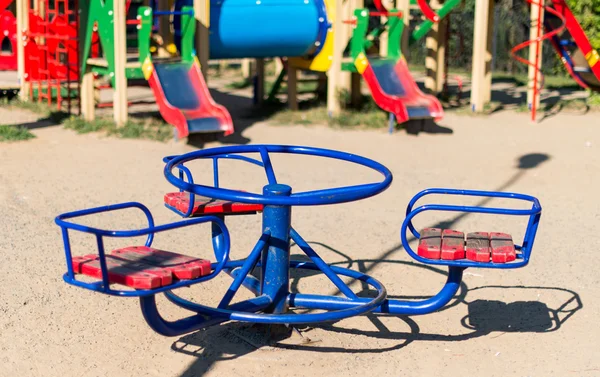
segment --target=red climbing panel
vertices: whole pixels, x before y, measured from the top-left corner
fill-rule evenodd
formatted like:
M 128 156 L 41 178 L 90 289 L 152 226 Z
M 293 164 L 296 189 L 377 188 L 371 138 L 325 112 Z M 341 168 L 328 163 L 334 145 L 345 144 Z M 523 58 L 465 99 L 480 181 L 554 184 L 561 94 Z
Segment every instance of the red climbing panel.
M 0 70 L 17 70 L 17 28 L 16 19 L 13 13 L 8 10 L 3 10 L 1 3 L 0 6 Z
M 467 259 L 476 262 L 486 263 L 490 262 L 490 255 L 492 263 L 507 263 L 516 260 L 516 250 L 511 235 L 503 233 L 491 232 L 492 233 L 481 232 L 469 233 L 465 242 L 464 233 L 449 229 L 443 230 L 435 228 L 426 228 L 421 232 L 421 236 L 418 248 L 418 255 L 424 258 L 438 260 L 458 260 Z
M 207 214 L 222 214 L 245 213 L 255 213 L 263 210 L 263 204 L 254 204 L 226 201 L 227 200 L 212 199 L 196 195 L 194 199 L 194 206 L 191 215 L 196 216 Z M 188 211 L 190 204 L 189 196 L 190 194 L 186 192 L 165 193 L 164 200 L 165 204 L 184 214 Z
M 78 11 L 76 6 L 77 2 L 66 0 L 36 0 L 27 2 L 29 26 L 24 35 L 25 61 L 25 80 L 30 83 L 29 99 L 45 102 L 49 105 L 55 103 L 58 108 L 62 110 L 63 102 L 67 102 L 66 110 L 71 111 L 71 99 L 76 98 L 79 84 L 78 39 Z
M 109 281 L 112 284 L 121 284 L 136 289 L 153 289 L 172 284 L 176 280 L 187 280 L 210 274 L 212 265 L 209 261 L 148 247 L 142 246 L 140 247 L 130 247 L 114 250 L 110 255 L 106 255 Z M 102 274 L 99 256 L 94 254 L 72 258 L 72 265 L 75 273 L 101 279 Z

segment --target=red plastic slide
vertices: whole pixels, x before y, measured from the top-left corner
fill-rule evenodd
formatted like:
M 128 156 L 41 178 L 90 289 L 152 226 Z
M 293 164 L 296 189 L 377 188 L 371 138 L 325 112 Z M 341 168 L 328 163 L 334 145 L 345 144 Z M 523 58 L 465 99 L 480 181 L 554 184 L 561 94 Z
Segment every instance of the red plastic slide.
M 191 133 L 207 133 L 222 132 L 226 135 L 232 134 L 234 130 L 231 117 L 226 108 L 217 104 L 212 98 L 202 75 L 199 64 L 196 62 L 154 63 L 152 75 L 147 79 L 153 92 L 161 114 L 165 120 L 176 128 L 176 137 L 181 138 L 186 137 Z
M 362 74 L 370 89 L 373 98 L 379 107 L 386 111 L 394 114 L 398 123 L 403 123 L 411 119 L 423 119 L 432 118 L 436 121 L 440 121 L 444 114 L 442 106 L 436 97 L 424 94 L 419 88 L 411 75 L 406 62 L 404 59 L 395 60 L 387 59 L 370 59 L 366 68 Z

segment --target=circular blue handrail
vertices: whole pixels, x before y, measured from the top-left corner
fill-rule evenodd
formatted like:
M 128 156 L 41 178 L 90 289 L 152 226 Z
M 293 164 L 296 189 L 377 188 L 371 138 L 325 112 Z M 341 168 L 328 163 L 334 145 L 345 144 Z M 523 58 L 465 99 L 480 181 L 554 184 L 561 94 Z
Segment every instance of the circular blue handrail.
M 169 158 L 164 169 L 164 174 L 167 180 L 179 189 L 210 198 L 246 203 L 269 205 L 302 206 L 336 204 L 364 199 L 378 194 L 388 188 L 393 179 L 391 171 L 380 163 L 364 157 L 339 151 L 301 146 L 271 145 L 246 145 L 242 146 L 234 146 L 220 147 L 197 151 Z M 216 158 L 226 154 L 260 153 L 271 185 L 276 183 L 275 175 L 268 156 L 268 152 L 306 155 L 323 157 L 346 161 L 370 168 L 382 174 L 384 178 L 381 182 L 295 193 L 285 197 L 281 196 L 268 197 L 263 195 L 228 189 L 197 184 L 186 182 L 173 174 L 173 170 L 180 165 L 193 160 L 200 159 Z

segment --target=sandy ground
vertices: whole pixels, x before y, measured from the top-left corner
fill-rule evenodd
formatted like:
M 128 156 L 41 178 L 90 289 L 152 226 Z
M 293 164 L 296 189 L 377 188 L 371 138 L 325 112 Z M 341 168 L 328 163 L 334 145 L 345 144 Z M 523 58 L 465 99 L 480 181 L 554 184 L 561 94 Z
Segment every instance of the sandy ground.
M 406 204 L 417 191 L 432 186 L 516 191 L 537 195 L 545 208 L 530 266 L 524 269 L 504 271 L 468 269 L 459 293 L 447 308 L 431 315 L 410 317 L 364 316 L 312 328 L 304 334 L 315 342 L 301 345 L 292 338 L 273 344 L 264 329 L 231 322 L 179 338 L 159 337 L 144 323 L 137 300 L 110 297 L 69 286 L 61 280 L 65 265 L 60 233 L 53 220 L 58 213 L 105 204 L 136 200 L 149 205 L 159 223 L 178 219 L 161 205 L 163 193 L 173 190 L 163 177 L 161 157 L 196 150 L 183 142 L 162 143 L 108 138 L 101 135 L 81 135 L 56 127 L 34 129 L 35 140 L 0 145 L 0 287 L 0 376 L 298 376 L 314 375 L 475 376 L 599 376 L 597 315 L 600 311 L 596 252 L 600 243 L 594 235 L 599 225 L 600 143 L 599 115 L 560 114 L 533 126 L 524 114 L 502 112 L 487 118 L 447 115 L 442 125 L 454 130 L 453 134 L 388 135 L 383 131 L 344 131 L 324 127 L 252 125 L 236 138 L 207 145 L 239 142 L 299 144 L 338 149 L 363 155 L 385 164 L 395 174 L 392 186 L 381 195 L 359 202 L 323 207 L 293 208 L 293 225 L 328 262 L 365 271 L 382 281 L 391 296 L 418 299 L 435 294 L 442 286 L 446 271 L 414 263 L 400 246 L 398 234 Z M 280 182 L 290 183 L 297 191 L 373 181 L 378 175 L 354 166 L 312 158 L 273 156 Z M 422 227 L 447 221 L 451 228 L 467 231 L 507 231 L 518 237 L 525 231 L 523 221 L 500 217 L 430 214 L 416 221 Z M 155 246 L 210 258 L 207 227 L 198 227 L 158 236 Z M 233 257 L 244 257 L 258 237 L 261 221 L 259 215 L 229 218 Z M 237 161 L 222 165 L 224 186 L 257 191 L 266 182 L 261 171 Z M 216 304 L 231 280 L 222 276 L 184 291 L 184 295 L 203 303 Z M 304 293 L 334 294 L 336 289 L 320 277 L 293 274 L 293 287 Z M 125 212 L 93 222 L 107 227 L 142 226 L 136 213 Z M 92 240 L 75 236 L 73 246 L 76 254 L 92 253 Z M 185 314 L 160 299 L 160 308 L 170 320 Z M 198 178 L 205 177 L 210 167 L 197 164 Z M 293 247 L 294 256 L 302 252 Z

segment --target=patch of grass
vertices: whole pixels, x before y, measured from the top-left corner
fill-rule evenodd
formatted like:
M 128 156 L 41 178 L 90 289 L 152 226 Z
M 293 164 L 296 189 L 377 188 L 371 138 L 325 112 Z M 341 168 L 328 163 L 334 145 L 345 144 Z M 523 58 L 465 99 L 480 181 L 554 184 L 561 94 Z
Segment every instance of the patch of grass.
M 31 133 L 28 129 L 24 127 L 14 126 L 0 126 L 0 142 L 7 142 L 28 140 L 36 137 Z
M 8 103 L 10 107 L 16 108 L 33 112 L 37 114 L 41 115 L 45 117 L 50 115 L 54 111 L 51 107 L 44 103 L 29 101 L 13 100 Z
M 518 113 L 527 113 L 531 111 L 531 110 L 528 104 L 526 103 L 522 103 L 520 104 L 514 108 L 514 111 Z
M 173 137 L 173 126 L 170 125 L 160 120 L 152 118 L 148 118 L 143 120 L 130 120 L 122 127 L 116 128 L 108 133 L 111 135 L 115 135 L 122 138 L 137 139 L 144 139 L 164 142 Z
M 544 75 L 543 88 L 551 90 L 568 89 L 580 89 L 580 87 L 569 75 Z M 528 86 L 528 74 L 514 74 L 499 72 L 493 74 L 493 81 L 500 82 L 511 82 L 518 86 Z
M 600 93 L 596 92 L 591 92 L 588 98 L 587 99 L 587 103 L 590 107 L 591 109 L 596 110 L 600 110 Z
M 328 115 L 326 107 L 321 106 L 303 110 L 293 111 L 288 110 L 277 113 L 269 120 L 276 124 L 285 125 L 289 124 L 302 125 L 311 125 L 315 124 L 351 128 L 378 128 L 387 127 L 388 119 L 388 114 L 376 107 L 374 108 L 366 105 L 359 109 L 343 109 L 338 116 L 331 117 Z
M 57 123 L 59 123 L 63 120 L 68 117 L 68 114 L 64 111 L 59 110 L 53 106 L 49 106 L 45 103 L 35 102 L 30 101 L 12 100 L 11 101 L 5 100 L 4 103 L 9 106 L 9 108 L 19 109 L 33 112 L 34 113 L 40 115 L 40 118 L 45 118 Z
M 91 121 L 87 121 L 80 117 L 72 116 L 63 122 L 63 126 L 67 129 L 73 130 L 79 134 L 84 134 L 93 132 L 108 131 L 113 128 L 115 128 L 114 122 L 111 120 L 102 118 Z
M 130 119 L 126 124 L 121 127 L 116 127 L 112 119 L 102 118 L 91 121 L 86 121 L 79 117 L 72 116 L 63 122 L 63 126 L 76 132 L 82 134 L 93 132 L 105 132 L 107 135 L 130 139 L 143 139 L 161 141 L 167 141 L 173 136 L 172 126 L 158 120 L 152 118 L 142 119 Z
M 250 79 L 242 79 L 240 80 L 234 81 L 226 84 L 225 87 L 228 89 L 233 89 L 235 90 L 240 89 L 244 89 L 249 87 L 252 86 L 252 80 Z

